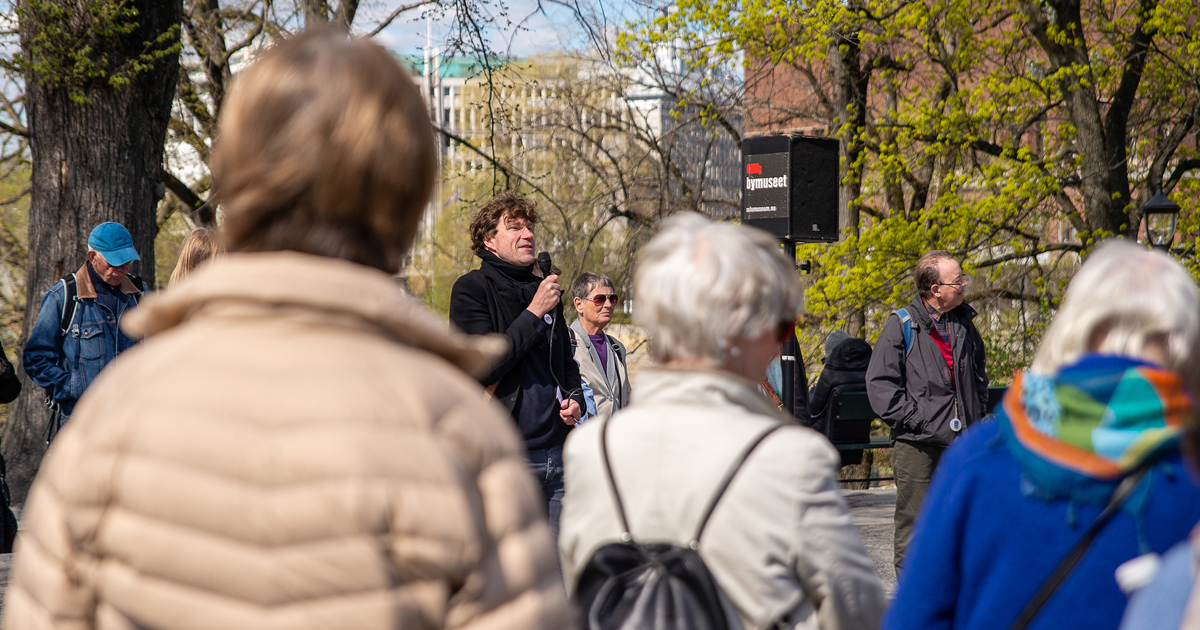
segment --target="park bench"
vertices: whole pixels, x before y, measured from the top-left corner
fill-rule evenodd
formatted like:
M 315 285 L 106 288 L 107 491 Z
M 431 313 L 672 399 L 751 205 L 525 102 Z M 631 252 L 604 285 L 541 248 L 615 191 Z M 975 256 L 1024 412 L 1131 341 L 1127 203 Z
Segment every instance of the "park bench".
M 870 405 L 864 384 L 835 387 L 830 394 L 830 399 L 824 418 L 814 427 L 823 432 L 842 455 L 842 465 L 861 464 L 863 451 L 871 449 L 891 448 L 890 438 L 886 436 L 871 436 L 871 429 L 873 421 L 878 418 Z M 987 408 L 989 413 L 998 404 L 1005 394 L 1007 387 L 990 387 Z

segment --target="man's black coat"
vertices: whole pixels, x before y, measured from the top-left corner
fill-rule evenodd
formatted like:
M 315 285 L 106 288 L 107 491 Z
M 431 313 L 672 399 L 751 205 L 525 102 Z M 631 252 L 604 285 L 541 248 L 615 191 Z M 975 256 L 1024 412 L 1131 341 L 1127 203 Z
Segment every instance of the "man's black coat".
M 509 344 L 509 349 L 494 368 L 479 380 L 486 387 L 496 384 L 492 395 L 513 414 L 521 383 L 521 365 L 531 351 L 540 346 L 539 341 L 550 341 L 550 367 L 555 379 L 566 395 L 578 402 L 581 410 L 585 408 L 579 369 L 574 360 L 561 302 L 551 313 L 554 323 L 550 330 L 539 332 L 538 326 L 520 315 L 527 308 L 542 279 L 533 275 L 533 265 L 527 268 L 513 267 L 486 251 L 479 254 L 483 261 L 481 268 L 469 272 L 458 279 L 452 289 L 449 317 L 452 323 L 467 334 L 503 334 Z M 564 436 L 569 427 L 564 424 L 561 432 Z
M 958 434 L 951 427 L 951 420 L 956 417 L 967 427 L 986 415 L 989 382 L 987 374 L 984 343 L 972 321 L 977 312 L 965 302 L 949 312 L 950 343 L 954 360 L 954 379 L 938 346 L 929 336 L 934 325 L 920 297 L 916 297 L 906 308 L 911 318 L 913 341 L 911 351 L 906 352 L 900 318 L 894 312 L 888 319 L 874 347 L 867 374 L 867 393 L 872 408 L 886 424 L 892 427 L 892 439 L 947 447 Z

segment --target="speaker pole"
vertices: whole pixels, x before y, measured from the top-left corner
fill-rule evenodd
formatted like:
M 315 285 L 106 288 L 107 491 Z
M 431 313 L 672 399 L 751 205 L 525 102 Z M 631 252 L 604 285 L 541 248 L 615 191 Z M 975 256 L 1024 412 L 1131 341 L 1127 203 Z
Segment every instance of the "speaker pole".
M 798 346 L 798 341 L 795 334 L 795 326 L 791 326 L 781 354 L 781 375 L 782 387 L 781 396 L 790 417 L 795 418 L 795 393 Z M 784 239 L 783 243 L 786 254 L 794 267 L 796 259 L 796 242 L 790 239 Z
M 781 240 L 795 267 L 797 243 L 836 243 L 840 238 L 839 210 L 840 178 L 840 143 L 838 139 L 789 134 L 745 137 L 742 143 L 742 224 L 763 230 Z M 780 350 L 782 384 L 780 394 L 785 406 L 794 418 L 799 356 L 799 346 L 794 326 Z M 806 262 L 798 268 L 809 274 L 812 265 Z

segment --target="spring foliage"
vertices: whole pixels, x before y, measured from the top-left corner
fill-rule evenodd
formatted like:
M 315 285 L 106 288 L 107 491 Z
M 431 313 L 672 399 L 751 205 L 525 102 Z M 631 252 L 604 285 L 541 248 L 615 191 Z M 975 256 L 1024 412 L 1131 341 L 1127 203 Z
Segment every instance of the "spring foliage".
M 1026 363 L 1078 262 L 1102 238 L 1139 236 L 1140 208 L 1160 183 L 1183 209 L 1172 253 L 1198 272 L 1196 118 L 1200 101 L 1200 6 L 1190 0 L 817 0 L 801 3 L 772 0 L 679 0 L 675 10 L 632 26 L 619 42 L 631 54 L 665 45 L 684 46 L 694 64 L 712 64 L 745 56 L 746 108 L 759 131 L 817 128 L 842 141 L 843 240 L 836 244 L 803 246 L 800 256 L 817 261 L 808 297 L 809 322 L 820 332 L 844 326 L 858 317 L 871 337 L 892 309 L 912 299 L 911 270 L 921 252 L 946 248 L 960 259 L 972 282 L 966 296 L 981 312 L 995 377 Z

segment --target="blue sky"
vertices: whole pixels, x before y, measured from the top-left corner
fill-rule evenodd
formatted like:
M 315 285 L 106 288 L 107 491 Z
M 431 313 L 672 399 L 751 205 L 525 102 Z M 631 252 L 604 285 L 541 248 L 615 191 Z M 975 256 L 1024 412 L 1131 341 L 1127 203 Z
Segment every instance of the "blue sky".
M 494 50 L 507 51 L 516 56 L 528 56 L 533 54 L 567 49 L 578 50 L 586 47 L 586 35 L 569 10 L 559 5 L 543 2 L 544 11 L 539 11 L 537 0 L 505 0 L 506 16 L 494 20 L 495 27 L 488 29 L 489 39 Z M 399 53 L 421 54 L 426 44 L 426 20 L 419 9 L 402 15 L 375 38 L 377 42 Z M 610 28 L 618 28 L 628 19 L 634 18 L 638 8 L 628 0 L 599 1 L 593 4 L 591 0 L 578 0 L 591 10 L 602 11 Z M 388 0 L 370 8 L 369 12 L 361 11 L 357 23 L 364 25 L 373 23 L 405 2 L 401 0 Z M 446 19 L 431 19 L 433 46 L 442 46 L 449 33 L 449 15 Z M 492 16 L 499 15 L 500 8 L 495 0 L 490 0 L 484 7 Z

